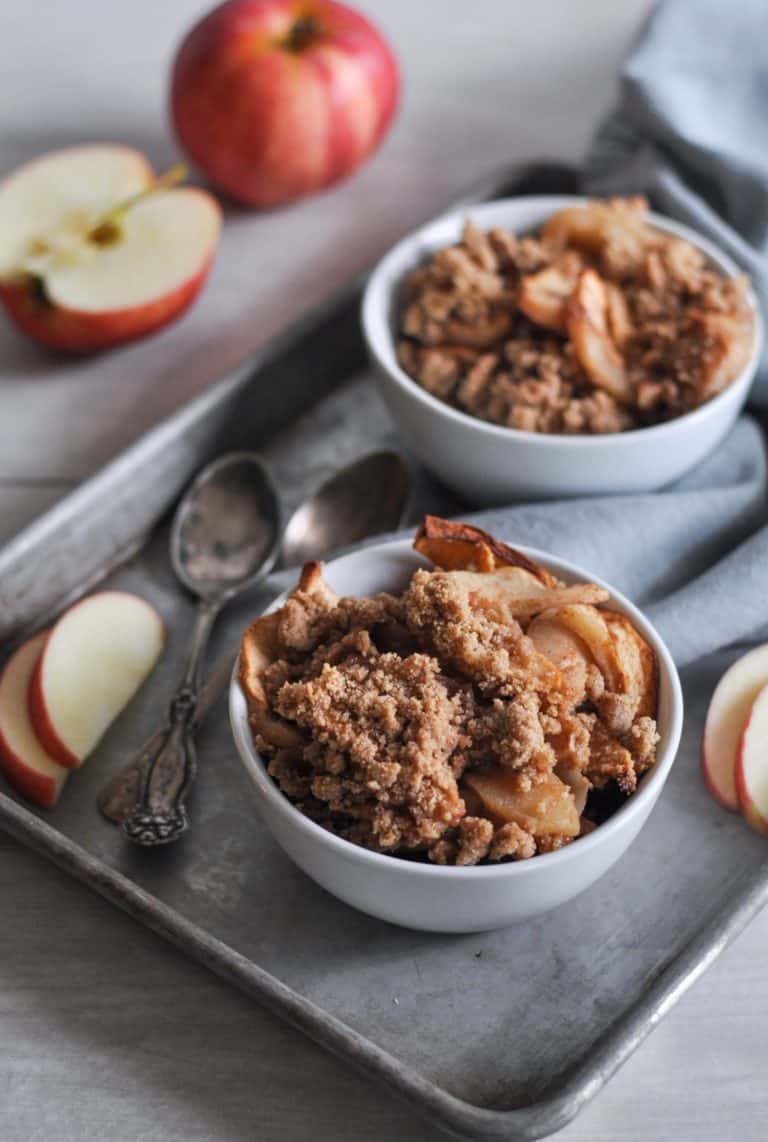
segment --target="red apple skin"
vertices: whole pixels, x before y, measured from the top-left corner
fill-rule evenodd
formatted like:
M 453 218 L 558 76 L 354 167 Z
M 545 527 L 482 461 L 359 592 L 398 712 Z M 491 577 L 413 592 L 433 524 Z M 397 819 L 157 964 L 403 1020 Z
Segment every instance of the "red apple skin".
M 702 740 L 700 755 L 700 767 L 704 783 L 709 793 L 718 804 L 725 809 L 734 812 L 738 812 L 739 808 L 738 799 L 735 803 L 724 797 L 719 789 L 715 785 L 710 775 L 709 767 L 706 754 L 704 740 Z M 736 768 L 733 772 L 737 773 L 738 769 L 738 755 L 737 757 Z
M 0 297 L 13 323 L 33 340 L 54 349 L 80 353 L 95 352 L 146 336 L 175 320 L 188 308 L 203 286 L 213 260 L 212 256 L 207 264 L 191 279 L 163 297 L 144 305 L 112 312 L 96 313 L 83 312 L 48 303 L 36 296 L 29 279 L 0 282 Z
M 399 100 L 399 72 L 395 56 L 386 41 L 360 13 L 333 0 L 228 0 L 193 27 L 181 45 L 174 63 L 170 94 L 171 114 L 181 145 L 215 185 L 246 205 L 267 207 L 294 200 L 327 187 L 352 173 L 377 148 L 392 120 Z M 297 43 L 292 47 L 290 36 L 300 20 Z
M 60 792 L 51 778 L 32 770 L 13 752 L 0 727 L 0 757 L 2 761 L 2 769 L 10 785 L 23 797 L 42 808 L 51 809 L 55 807 Z
M 61 790 L 61 785 L 55 779 L 32 768 L 25 759 L 17 754 L 6 736 L 0 722 L 0 766 L 8 781 L 16 791 L 28 800 L 46 809 L 52 809 L 57 803 Z M 6 669 L 16 657 L 42 636 L 37 636 L 29 642 L 24 644 L 6 665 Z

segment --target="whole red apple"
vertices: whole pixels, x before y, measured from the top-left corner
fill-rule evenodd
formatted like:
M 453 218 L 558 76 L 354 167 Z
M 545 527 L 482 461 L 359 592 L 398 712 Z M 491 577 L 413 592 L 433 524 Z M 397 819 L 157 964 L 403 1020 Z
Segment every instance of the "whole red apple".
M 187 153 L 215 185 L 246 204 L 265 207 L 293 200 L 331 185 L 354 171 L 383 139 L 398 103 L 399 81 L 397 62 L 388 44 L 361 14 L 334 0 L 227 0 L 192 28 L 178 51 L 172 74 L 171 109 L 177 133 Z

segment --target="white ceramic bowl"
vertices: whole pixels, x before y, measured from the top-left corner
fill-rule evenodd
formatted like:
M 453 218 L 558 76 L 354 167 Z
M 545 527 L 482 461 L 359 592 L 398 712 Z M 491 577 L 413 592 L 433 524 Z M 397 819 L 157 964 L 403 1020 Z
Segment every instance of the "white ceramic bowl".
M 516 863 L 461 868 L 437 866 L 374 853 L 335 836 L 305 817 L 276 787 L 254 745 L 247 717 L 246 701 L 235 673 L 230 690 L 230 720 L 238 752 L 255 786 L 260 815 L 277 842 L 303 871 L 340 900 L 381 919 L 415 929 L 453 933 L 489 930 L 521 921 L 558 906 L 588 888 L 620 858 L 647 818 L 665 783 L 679 744 L 683 714 L 682 694 L 676 669 L 662 640 L 647 620 L 623 596 L 611 590 L 611 605 L 629 616 L 654 649 L 660 665 L 659 746 L 657 762 L 635 793 L 609 820 L 587 836 L 561 850 Z M 327 580 L 341 594 L 366 595 L 383 590 L 402 590 L 416 567 L 427 565 L 407 541 L 394 541 L 354 552 L 327 564 Z M 565 580 L 600 580 L 575 566 L 530 548 L 521 549 Z M 273 610 L 283 604 L 284 594 L 268 609 Z
M 534 196 L 502 200 L 456 210 L 402 239 L 378 264 L 368 282 L 362 305 L 362 325 L 383 397 L 402 434 L 419 459 L 466 499 L 481 504 L 496 504 L 519 499 L 652 491 L 674 481 L 711 451 L 730 429 L 746 400 L 762 346 L 762 321 L 753 296 L 756 324 L 755 346 L 748 366 L 724 392 L 696 410 L 661 425 L 616 434 L 571 436 L 531 433 L 487 423 L 458 410 L 428 393 L 399 366 L 396 357 L 396 331 L 402 303 L 402 288 L 406 275 L 436 250 L 458 240 L 465 219 L 470 216 L 482 230 L 501 225 L 517 233 L 532 231 L 563 206 L 586 202 L 582 197 Z M 730 275 L 739 270 L 726 254 L 687 227 L 652 213 L 649 220 L 656 226 L 686 239 L 701 249 L 717 267 Z

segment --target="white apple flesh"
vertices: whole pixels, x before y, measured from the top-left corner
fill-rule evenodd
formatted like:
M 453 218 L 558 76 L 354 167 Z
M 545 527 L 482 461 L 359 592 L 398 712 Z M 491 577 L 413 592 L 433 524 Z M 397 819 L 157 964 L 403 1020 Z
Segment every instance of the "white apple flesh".
M 0 184 L 0 296 L 13 320 L 26 334 L 53 347 L 83 351 L 104 348 L 148 333 L 172 320 L 190 303 L 201 287 L 216 251 L 221 222 L 218 205 L 207 192 L 191 188 L 163 189 L 144 156 L 125 147 L 101 145 L 72 148 L 46 155 L 20 168 Z
M 760 832 L 768 836 L 768 686 L 764 686 L 756 697 L 740 739 L 736 768 L 736 783 L 740 809 L 747 822 Z
M 8 781 L 23 797 L 45 808 L 51 808 L 56 804 L 65 781 L 70 771 L 56 762 L 43 747 L 36 735 L 29 716 L 27 699 L 31 679 L 47 637 L 46 631 L 24 643 L 8 661 L 0 678 L 0 766 Z
M 707 789 L 720 804 L 733 811 L 739 811 L 739 801 L 736 783 L 737 754 L 742 733 L 757 695 L 768 682 L 768 643 L 752 650 L 735 662 L 721 678 L 712 696 L 706 718 L 702 747 L 702 770 Z
M 40 656 L 29 690 L 29 706 L 33 727 L 42 745 L 59 764 L 72 768 L 79 766 L 92 751 L 109 726 L 130 700 L 156 664 L 164 645 L 166 629 L 153 607 L 140 597 L 121 591 L 106 591 L 88 597 L 68 610 L 53 627 Z
M 68 241 L 73 245 L 114 205 L 148 189 L 153 180 L 152 168 L 141 153 L 126 147 L 95 145 L 69 148 L 44 155 L 21 166 L 0 183 L 0 274 L 6 275 L 35 253 L 44 237 L 49 236 L 62 246 Z

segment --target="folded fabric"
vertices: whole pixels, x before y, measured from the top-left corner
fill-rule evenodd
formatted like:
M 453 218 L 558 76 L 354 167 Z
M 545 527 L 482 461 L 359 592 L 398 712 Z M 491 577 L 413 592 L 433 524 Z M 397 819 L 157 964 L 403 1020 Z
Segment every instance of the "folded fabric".
M 585 189 L 594 194 L 646 193 L 660 211 L 691 225 L 723 248 L 750 275 L 764 311 L 768 302 L 768 21 L 766 0 L 666 0 L 655 7 L 622 71 L 620 104 L 599 130 L 585 168 Z M 751 396 L 757 404 L 768 405 L 768 355 L 764 357 Z
M 657 493 L 538 503 L 460 514 L 459 518 L 474 522 L 513 545 L 531 546 L 578 563 L 587 574 L 599 575 L 638 604 L 657 626 L 680 667 L 716 649 L 768 633 L 768 527 L 755 532 L 765 517 L 767 474 L 763 435 L 753 418 L 744 415 L 719 448 L 693 472 L 674 485 Z M 268 588 L 272 595 L 296 584 L 295 568 L 270 577 Z M 418 497 L 417 511 L 440 511 L 430 493 Z M 252 604 L 246 599 L 245 612 L 252 613 Z M 412 537 L 413 526 L 400 536 Z M 380 543 L 381 535 L 368 542 Z
M 680 667 L 733 642 L 750 641 L 768 632 L 768 527 L 754 531 L 765 519 L 766 487 L 766 461 L 762 432 L 751 418 L 743 416 L 717 451 L 683 480 L 658 493 L 546 503 L 487 511 L 467 517 L 508 542 L 533 546 L 574 561 L 628 595 L 657 626 Z

